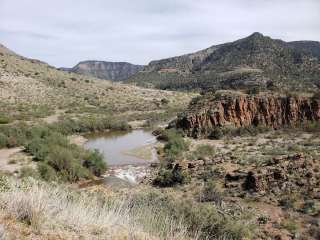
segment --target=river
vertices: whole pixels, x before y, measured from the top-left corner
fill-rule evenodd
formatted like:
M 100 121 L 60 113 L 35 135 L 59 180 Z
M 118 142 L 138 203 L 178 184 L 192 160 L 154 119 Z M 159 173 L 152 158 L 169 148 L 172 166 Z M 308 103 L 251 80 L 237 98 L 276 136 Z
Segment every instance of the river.
M 156 137 L 151 134 L 153 133 L 140 129 L 139 130 L 127 131 L 111 131 L 107 133 L 92 134 L 85 136 L 88 140 L 84 146 L 87 149 L 97 149 L 103 156 L 109 168 L 105 175 L 105 181 L 114 184 L 114 183 L 124 185 L 127 183 L 131 184 L 135 184 L 147 175 L 150 170 L 149 165 L 154 162 L 158 162 L 155 146 L 157 142 Z

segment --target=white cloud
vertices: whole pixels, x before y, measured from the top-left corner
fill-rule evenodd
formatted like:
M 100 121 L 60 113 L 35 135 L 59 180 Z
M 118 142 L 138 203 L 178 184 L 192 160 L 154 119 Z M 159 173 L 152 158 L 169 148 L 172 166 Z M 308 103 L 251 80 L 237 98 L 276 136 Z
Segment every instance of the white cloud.
M 227 0 L 223 1 L 209 0 L 119 0 L 115 1 L 107 0 L 0 0 L 0 42 L 15 51 L 25 56 L 40 59 L 56 66 L 71 66 L 82 60 L 91 59 L 114 61 L 129 61 L 135 63 L 145 64 L 152 60 L 186 53 L 201 49 L 216 44 L 234 40 L 247 36 L 253 32 L 258 31 L 275 38 L 281 38 L 288 41 L 301 39 L 320 40 L 320 0 Z

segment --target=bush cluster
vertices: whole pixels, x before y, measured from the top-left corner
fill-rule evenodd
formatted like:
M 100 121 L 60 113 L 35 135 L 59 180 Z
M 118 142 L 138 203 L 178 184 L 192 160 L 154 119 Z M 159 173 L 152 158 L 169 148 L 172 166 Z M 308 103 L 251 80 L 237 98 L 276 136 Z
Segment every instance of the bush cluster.
M 302 129 L 308 132 L 314 133 L 319 132 L 320 132 L 320 123 L 318 122 L 308 122 L 304 124 L 303 123 Z
M 10 117 L 3 114 L 0 114 L 0 124 L 7 124 L 11 122 L 12 120 Z
M 83 123 L 69 121 L 48 125 L 31 126 L 23 125 L 16 125 L 4 127 L 0 127 L 0 148 L 7 147 L 25 146 L 25 151 L 33 156 L 35 161 L 41 162 L 38 165 L 38 170 L 39 174 L 43 179 L 51 181 L 52 180 L 75 181 L 81 178 L 87 178 L 93 175 L 100 176 L 106 169 L 106 165 L 100 153 L 93 151 L 85 150 L 75 145 L 69 143 L 66 134 L 84 131 L 90 131 L 94 129 L 100 129 L 106 127 L 110 127 L 110 123 L 102 125 L 95 125 L 93 124 L 89 126 L 88 122 Z M 119 128 L 125 127 L 125 125 L 118 125 Z M 80 126 L 84 128 L 79 128 Z
M 198 147 L 187 156 L 188 160 L 199 160 L 212 159 L 214 158 L 216 154 L 216 150 L 214 146 L 204 144 L 202 145 L 196 146 Z
M 215 182 L 212 180 L 210 180 L 206 182 L 201 192 L 200 199 L 198 199 L 202 202 L 214 202 L 217 204 L 221 204 L 222 200 L 222 194 L 218 189 Z
M 165 158 L 168 162 L 172 162 L 181 157 L 183 152 L 188 150 L 188 144 L 183 137 L 181 133 L 173 129 L 169 129 L 164 132 L 163 135 L 162 139 L 166 140 L 167 141 L 164 147 L 165 157 Z
M 210 139 L 215 139 L 217 140 L 222 138 L 225 136 L 229 136 L 233 137 L 238 136 L 256 136 L 257 134 L 266 132 L 271 130 L 272 128 L 266 126 L 260 125 L 255 126 L 253 125 L 249 125 L 251 126 L 236 128 L 237 127 L 218 128 L 213 129 L 209 136 Z
M 154 179 L 153 184 L 160 187 L 171 187 L 178 184 L 184 184 L 190 182 L 190 177 L 187 172 L 185 172 L 180 169 L 172 169 L 174 170 L 168 169 L 163 168 L 161 169 L 160 169 L 156 178 Z
M 66 181 L 75 181 L 81 178 L 88 178 L 92 174 L 99 176 L 106 170 L 106 165 L 101 155 L 97 152 L 84 150 L 77 146 L 69 143 L 68 139 L 60 133 L 46 130 L 45 128 L 43 133 L 40 129 L 32 131 L 32 134 L 37 134 L 28 143 L 25 147 L 25 151 L 33 155 L 35 160 L 42 162 L 38 166 L 38 170 L 42 179 L 51 180 L 60 179 Z
M 94 132 L 103 131 L 111 129 L 116 130 L 127 130 L 131 129 L 127 122 L 114 119 L 110 117 L 101 118 L 87 117 L 89 118 L 84 118 L 80 120 L 69 119 L 65 119 L 59 122 L 50 125 L 50 128 L 58 132 L 65 134 L 83 133 L 90 132 Z
M 261 89 L 258 87 L 252 87 L 254 88 L 250 88 L 246 90 L 246 93 L 249 95 L 258 95 L 260 93 Z
M 0 126 L 0 148 L 2 148 L 9 147 L 7 148 L 15 147 L 23 145 L 27 140 L 27 130 L 26 132 L 27 127 L 24 125 L 15 125 L 13 126 Z

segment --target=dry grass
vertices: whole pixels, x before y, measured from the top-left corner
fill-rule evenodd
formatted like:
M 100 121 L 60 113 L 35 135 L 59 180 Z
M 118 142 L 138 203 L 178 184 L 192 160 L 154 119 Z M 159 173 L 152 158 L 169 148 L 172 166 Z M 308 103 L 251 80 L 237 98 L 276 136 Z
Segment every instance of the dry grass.
M 74 116 L 80 117 L 85 114 L 114 114 L 128 115 L 161 111 L 168 109 L 179 109 L 186 107 L 193 94 L 146 89 L 138 87 L 94 78 L 77 74 L 60 71 L 44 63 L 37 61 L 24 58 L 0 48 L 0 106 L 4 112 L 8 113 L 14 120 L 19 118 L 23 120 L 35 119 L 41 117 L 48 121 L 57 120 L 60 115 L 67 114 Z M 44 115 L 38 114 L 32 114 L 37 107 L 42 106 L 41 112 L 44 112 L 42 108 L 47 108 Z M 167 104 L 162 103 L 161 99 L 166 99 Z
M 81 236 L 85 239 L 188 239 L 186 228 L 181 224 L 179 220 L 175 220 L 161 213 L 159 206 L 144 206 L 140 204 L 135 205 L 133 200 L 119 200 L 108 197 L 101 193 L 80 192 L 61 186 L 55 186 L 37 182 L 31 180 L 24 182 L 19 182 L 3 178 L 1 186 L 0 201 L 1 212 L 14 219 L 18 222 L 22 222 L 37 232 L 38 236 L 57 233 L 67 236 Z

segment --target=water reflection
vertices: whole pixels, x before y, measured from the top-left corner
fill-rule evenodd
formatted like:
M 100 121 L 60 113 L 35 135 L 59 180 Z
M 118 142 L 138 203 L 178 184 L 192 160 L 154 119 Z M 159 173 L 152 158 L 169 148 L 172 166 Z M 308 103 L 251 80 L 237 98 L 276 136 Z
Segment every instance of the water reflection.
M 99 134 L 93 134 L 86 136 L 89 140 L 85 144 L 85 148 L 90 149 L 96 149 L 100 151 L 103 155 L 105 159 L 109 166 L 128 165 L 139 165 L 152 162 L 153 161 L 157 161 L 157 156 L 153 147 L 156 142 L 156 138 L 149 132 L 142 130 L 135 130 L 130 132 L 120 131 L 112 131 L 107 133 Z

